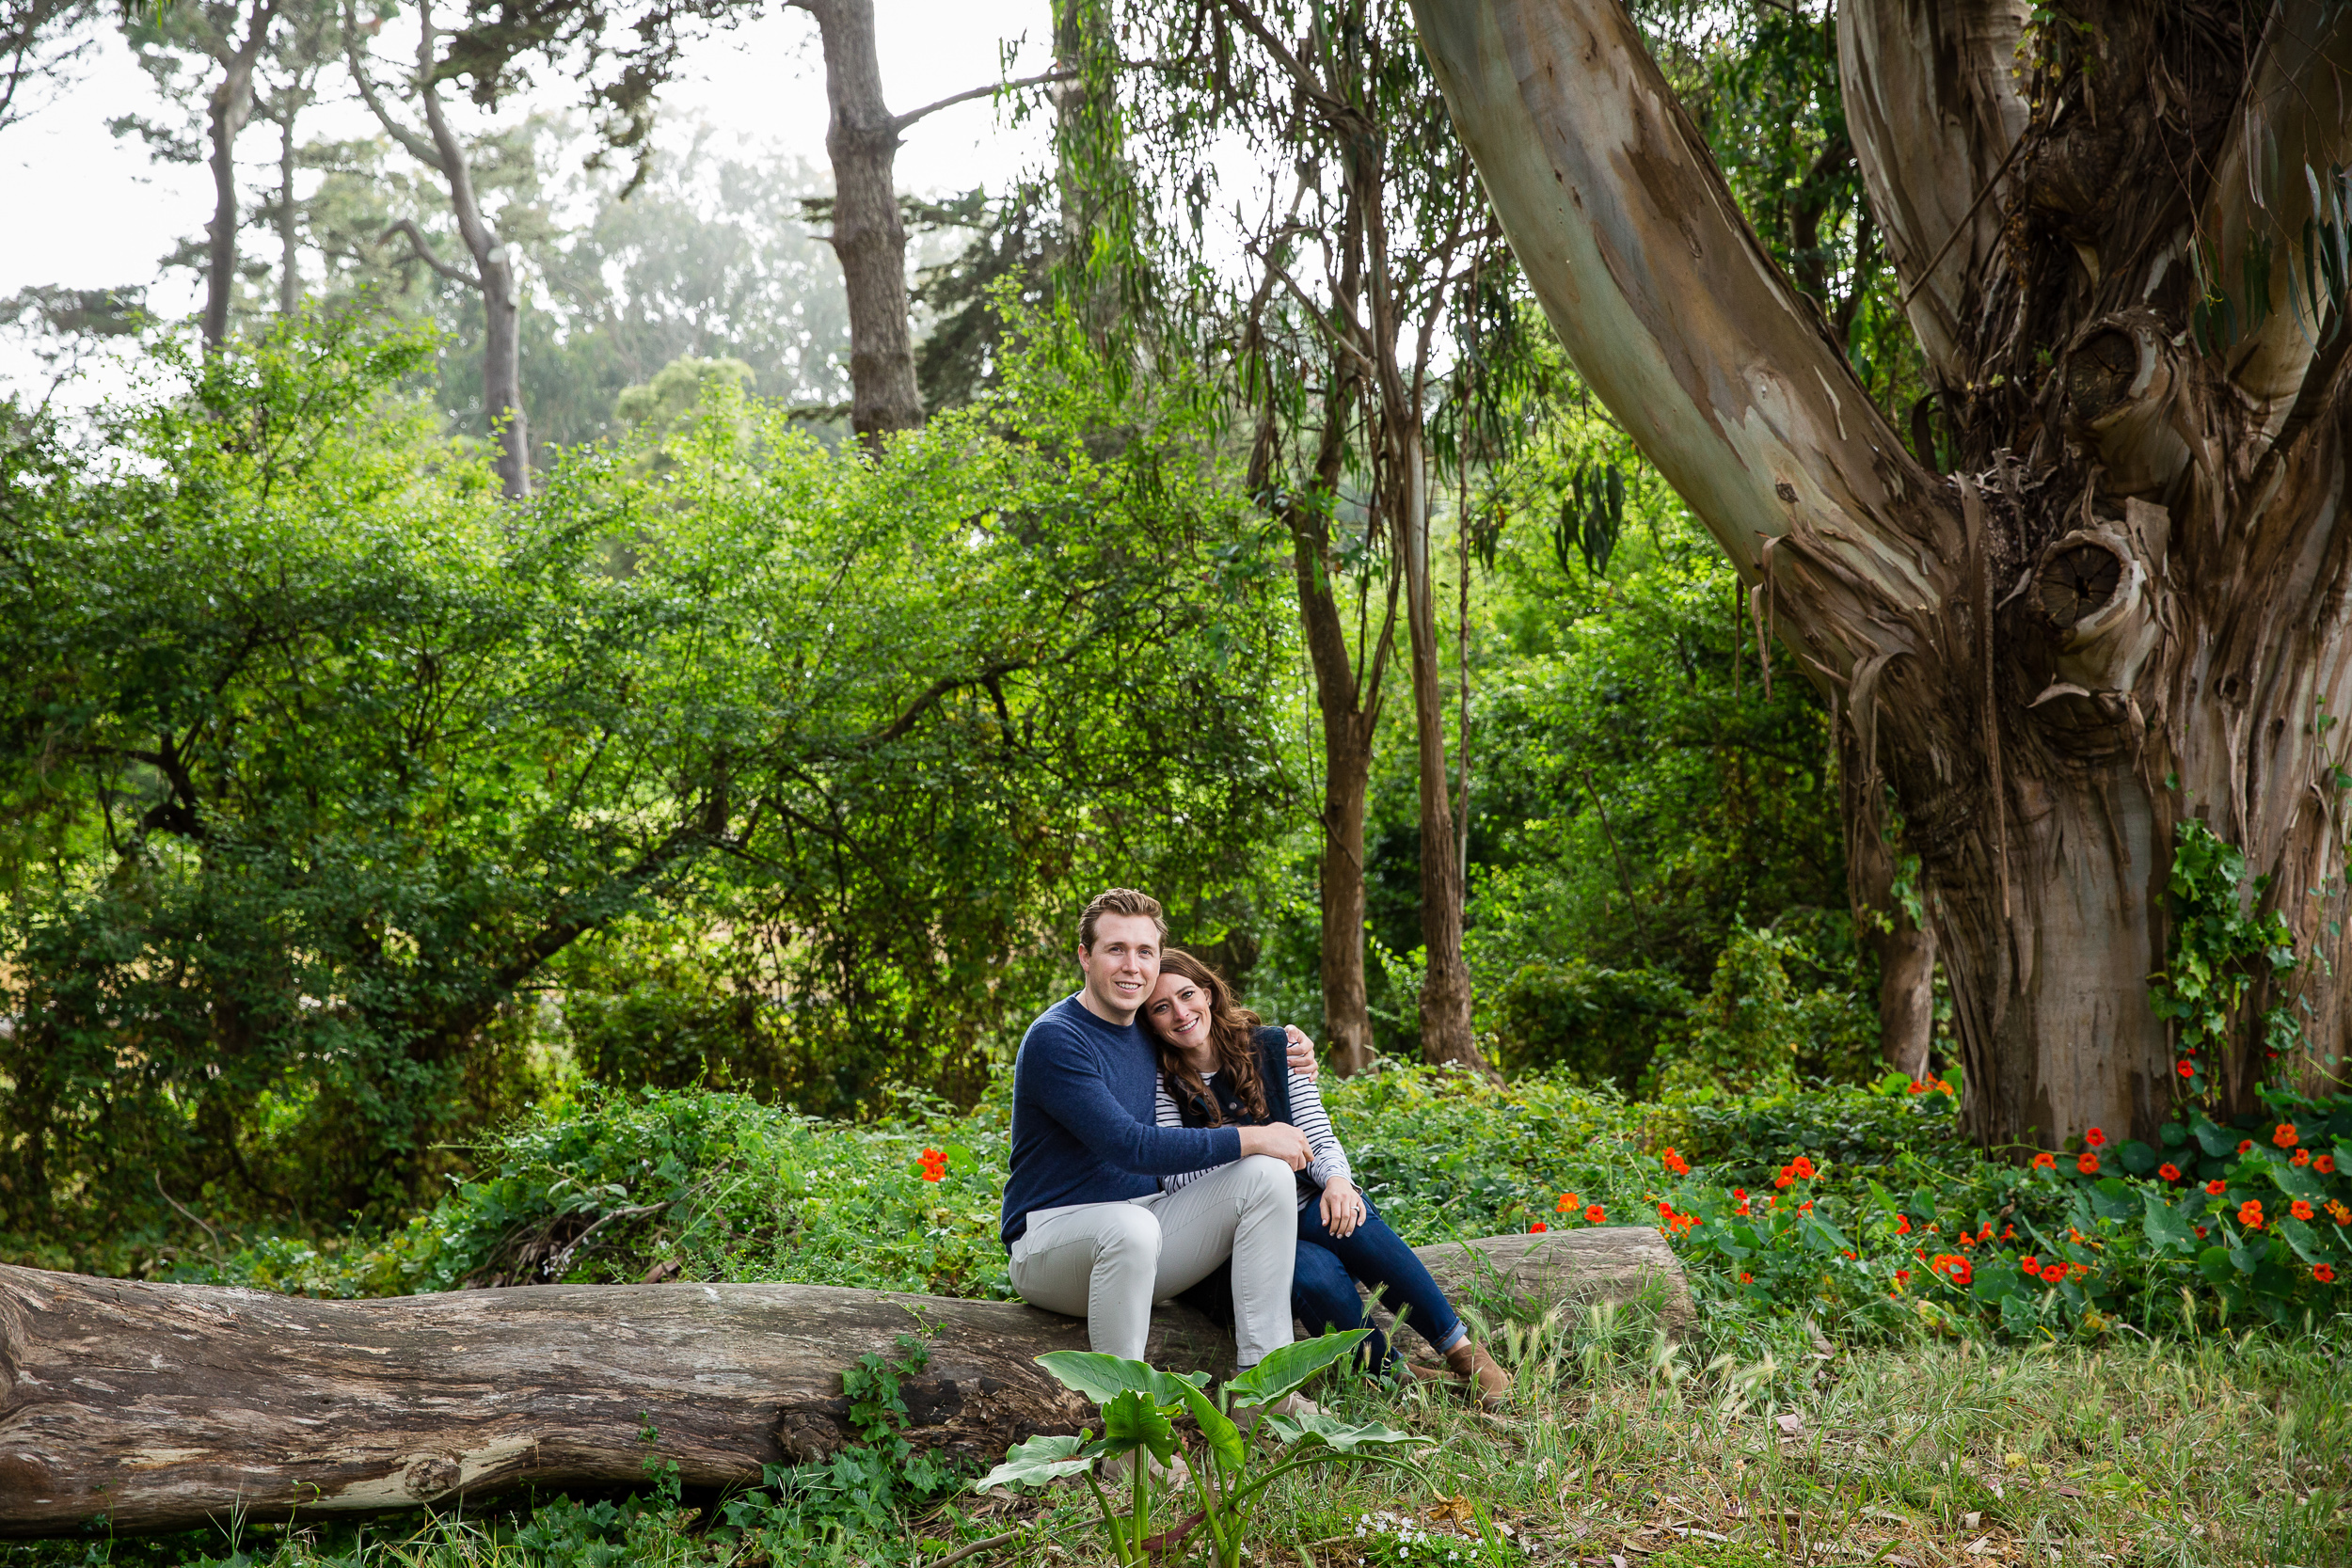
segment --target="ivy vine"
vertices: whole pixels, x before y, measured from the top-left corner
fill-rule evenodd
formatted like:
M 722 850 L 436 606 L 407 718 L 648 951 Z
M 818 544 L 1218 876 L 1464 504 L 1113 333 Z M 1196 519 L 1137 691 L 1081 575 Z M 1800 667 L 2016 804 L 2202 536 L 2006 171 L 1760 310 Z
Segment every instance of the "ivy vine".
M 2249 915 L 2247 906 L 2258 906 L 2270 878 L 2248 879 L 2246 856 L 2192 817 L 2179 822 L 2169 888 L 2172 928 L 2166 970 L 2154 977 L 2151 998 L 2157 1016 L 2177 1024 L 2176 1091 L 2187 1101 L 2206 1101 L 2219 1079 L 2217 1069 L 2228 1060 L 2233 1027 L 2260 977 L 2281 981 L 2298 966 L 2292 932 L 2279 911 Z M 2256 1031 L 2267 1063 L 2299 1045 L 2302 1032 L 2284 995 L 2261 1013 Z

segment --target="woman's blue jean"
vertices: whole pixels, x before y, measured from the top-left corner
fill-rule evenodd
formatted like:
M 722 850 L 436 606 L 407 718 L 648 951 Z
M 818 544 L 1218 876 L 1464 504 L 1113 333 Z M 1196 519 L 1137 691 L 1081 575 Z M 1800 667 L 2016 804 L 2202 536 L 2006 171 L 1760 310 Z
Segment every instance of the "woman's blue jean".
M 1311 1201 L 1299 1213 L 1297 1255 L 1293 1281 L 1293 1308 L 1311 1334 L 1372 1326 L 1357 1290 L 1358 1281 L 1375 1290 L 1385 1306 L 1416 1329 L 1441 1354 L 1464 1336 L 1463 1324 L 1427 1269 L 1366 1199 L 1366 1218 L 1346 1238 L 1332 1236 L 1323 1219 L 1319 1201 Z M 1400 1356 L 1382 1333 L 1375 1327 L 1359 1353 L 1366 1365 L 1385 1370 Z

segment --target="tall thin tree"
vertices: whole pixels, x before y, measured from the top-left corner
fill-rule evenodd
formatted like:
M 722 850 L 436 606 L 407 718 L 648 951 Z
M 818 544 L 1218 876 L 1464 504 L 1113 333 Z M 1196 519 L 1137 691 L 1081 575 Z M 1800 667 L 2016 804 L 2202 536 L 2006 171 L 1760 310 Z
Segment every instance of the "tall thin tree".
M 424 120 L 422 133 L 406 123 L 373 79 L 365 42 L 372 31 L 361 27 L 350 0 L 344 0 L 344 48 L 354 81 L 365 103 L 389 135 L 421 163 L 441 175 L 460 238 L 472 261 L 469 268 L 442 260 L 415 221 L 403 218 L 384 236 L 402 235 L 417 259 L 445 277 L 474 290 L 481 300 L 485 316 L 483 404 L 499 453 L 496 465 L 505 495 L 514 499 L 532 493 L 528 420 L 521 388 L 520 345 L 521 293 L 517 253 L 480 201 L 467 149 L 451 123 L 437 86 L 438 59 L 431 0 L 418 0 L 418 41 L 406 90 Z
M 1362 997 L 1362 816 L 1382 666 L 1394 631 L 1388 617 L 1347 639 L 1323 587 L 1333 562 L 1326 528 L 1343 504 L 1341 476 L 1355 480 L 1362 534 L 1391 571 L 1412 696 L 1421 844 L 1420 914 L 1425 966 L 1418 999 L 1422 1050 L 1428 1060 L 1486 1066 L 1473 1034 L 1470 977 L 1463 955 L 1464 893 L 1446 733 L 1447 684 L 1442 665 L 1431 547 L 1429 418 L 1443 390 L 1450 320 L 1470 286 L 1477 245 L 1497 234 L 1412 39 L 1406 11 L 1392 0 L 1345 0 L 1336 8 L 1273 0 L 1220 0 L 1207 11 L 1179 3 L 1136 5 L 1118 18 L 1137 101 L 1120 106 L 1134 139 L 1081 149 L 1097 234 L 1091 252 L 1119 258 L 1201 257 L 1218 138 L 1235 138 L 1253 150 L 1266 184 L 1232 209 L 1252 265 L 1239 284 L 1203 260 L 1178 261 L 1125 284 L 1122 296 L 1144 303 L 1162 352 L 1229 352 L 1261 425 L 1307 438 L 1259 442 L 1259 450 L 1316 454 L 1288 475 L 1262 457 L 1262 489 L 1279 498 L 1295 552 L 1302 622 L 1316 676 L 1326 762 L 1323 884 L 1327 1024 L 1349 1058 L 1368 1033 Z M 1105 78 L 1089 90 L 1105 100 L 1115 85 Z
M 235 157 L 237 142 L 253 113 L 255 71 L 268 48 L 279 16 L 281 0 L 193 2 L 186 4 L 133 8 L 123 26 L 139 61 L 169 94 L 183 89 L 177 74 L 181 58 L 199 57 L 209 67 L 193 87 L 202 95 L 205 135 L 203 157 L 213 177 L 214 205 L 204 245 L 205 299 L 199 321 L 202 342 L 211 351 L 226 341 L 237 277 L 241 209 Z M 170 150 L 176 137 L 151 126 L 141 126 L 151 139 L 165 146 L 167 157 L 189 156 Z

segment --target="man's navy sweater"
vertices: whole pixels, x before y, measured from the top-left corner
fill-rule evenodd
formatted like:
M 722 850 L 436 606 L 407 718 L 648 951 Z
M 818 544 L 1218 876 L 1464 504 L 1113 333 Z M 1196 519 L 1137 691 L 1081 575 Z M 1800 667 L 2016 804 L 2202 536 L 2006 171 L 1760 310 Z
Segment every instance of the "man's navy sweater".
M 1074 994 L 1041 1014 L 1025 1034 L 1014 1066 L 1010 1169 L 1002 1207 L 1002 1240 L 1008 1247 L 1025 1232 L 1030 1212 L 1073 1205 L 1127 1200 L 1158 1192 L 1157 1177 L 1220 1165 L 1240 1159 L 1240 1132 L 1232 1126 L 1210 1129 L 1160 1128 L 1154 1125 L 1156 1059 L 1138 1024 L 1112 1025 L 1087 1010 Z

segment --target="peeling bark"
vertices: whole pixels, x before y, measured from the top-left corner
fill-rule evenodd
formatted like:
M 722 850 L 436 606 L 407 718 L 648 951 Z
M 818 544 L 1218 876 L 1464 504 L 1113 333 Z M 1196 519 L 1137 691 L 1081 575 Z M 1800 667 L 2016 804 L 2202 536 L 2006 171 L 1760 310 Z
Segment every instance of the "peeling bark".
M 1449 104 L 1533 284 L 1582 375 L 1704 521 L 1749 585 L 1768 582 L 1776 628 L 1842 711 L 1840 747 L 1884 772 L 1921 863 L 1935 946 L 1951 982 L 1971 1132 L 1987 1142 L 2062 1139 L 2090 1126 L 2147 1136 L 2171 1103 L 2173 1050 L 2147 992 L 2169 950 L 2165 891 L 2174 821 L 2192 814 L 2245 850 L 2306 957 L 2292 985 L 2311 1037 L 2302 1061 L 2265 1062 L 2249 1018 L 2225 1076 L 2226 1107 L 2244 1107 L 2265 1074 L 2316 1083 L 2342 1056 L 2346 1019 L 2341 715 L 2352 698 L 2352 547 L 2344 524 L 2343 344 L 2332 319 L 2297 326 L 2274 263 L 2269 318 L 2241 307 L 2239 335 L 2198 331 L 2193 247 L 2232 288 L 2267 233 L 2277 261 L 2311 208 L 2299 158 L 2323 174 L 2352 159 L 2352 8 L 2280 0 L 2246 38 L 2236 7 L 2061 3 L 2015 60 L 2021 4 L 1864 0 L 1844 9 L 1839 50 L 1849 134 L 1952 427 L 1960 472 L 1947 482 L 1914 462 L 1757 243 L 1614 0 L 1416 5 Z
M 911 1445 L 988 1462 L 1035 1432 L 1075 1432 L 1090 1408 L 1033 1364 L 1040 1353 L 1086 1347 L 1084 1322 L 1013 1304 L 789 1285 L 545 1286 L 356 1302 L 323 1301 L 211 1287 L 157 1285 L 0 1266 L 0 1537 L 71 1533 L 102 1515 L 115 1533 L 183 1528 L 215 1522 L 349 1515 L 478 1500 L 512 1487 L 642 1487 L 648 1458 L 675 1464 L 684 1485 L 715 1490 L 758 1486 L 763 1466 L 823 1459 L 856 1438 L 840 1374 L 866 1354 L 898 1356 L 897 1336 L 928 1333 L 930 1362 L 902 1385 Z M 1649 1227 L 1614 1227 L 1433 1245 L 1422 1256 L 1451 1293 L 1495 1290 L 1543 1305 L 1653 1300 L 1670 1331 L 1691 1321 L 1690 1297 L 1665 1242 Z M 1197 1313 L 1173 1306 L 1155 1312 L 1148 1357 L 1164 1368 L 1231 1372 L 1232 1339 Z
M 2027 0 L 1847 0 L 1838 10 L 1838 41 L 1845 112 L 1852 140 L 1879 152 L 1861 161 L 1865 190 L 1900 277 L 1909 284 L 1926 276 L 1906 303 L 1907 315 L 1939 380 L 1965 382 L 1964 339 L 1979 304 L 1970 281 L 1999 248 L 2004 214 L 1998 199 L 1978 200 L 2004 167 L 2026 123 L 2027 110 L 2011 74 L 2017 44 L 2032 10 Z
M 1836 724 L 1840 741 L 1840 788 L 1850 901 L 1858 934 L 1879 964 L 1880 1055 L 1888 1068 L 1905 1072 L 1915 1083 L 1926 1079 L 1933 1038 L 1933 983 L 1936 957 L 1933 930 L 1919 925 L 1896 891 L 1899 860 L 1886 835 L 1881 802 L 1884 778 L 1860 756 L 1851 725 Z

